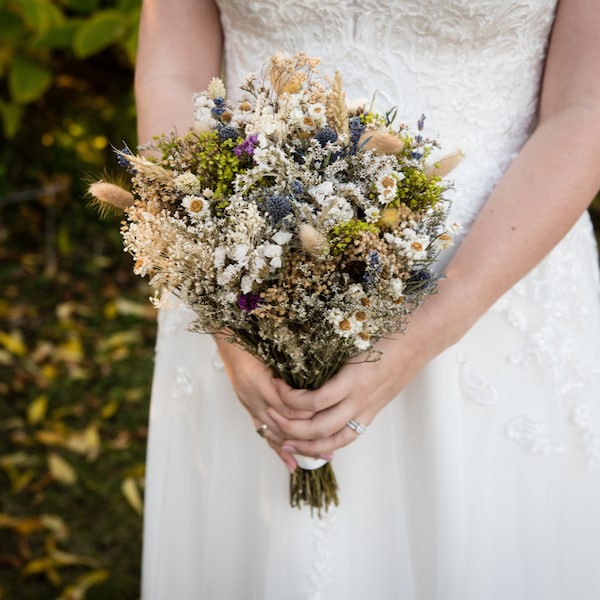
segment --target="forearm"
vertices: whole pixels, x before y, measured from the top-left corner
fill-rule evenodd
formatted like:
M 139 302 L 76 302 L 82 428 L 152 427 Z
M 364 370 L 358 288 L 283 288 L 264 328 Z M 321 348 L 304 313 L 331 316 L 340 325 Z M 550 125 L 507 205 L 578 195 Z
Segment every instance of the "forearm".
M 138 124 L 138 139 L 141 144 L 148 142 L 153 135 L 170 132 L 174 128 L 182 134 L 192 125 L 192 94 L 205 88 L 211 78 L 220 73 L 222 57 L 222 37 L 218 9 L 211 0 L 144 0 L 140 25 L 140 36 L 135 74 L 135 90 Z
M 533 268 L 564 236 L 588 206 L 600 186 L 600 124 L 597 117 L 587 109 L 574 107 L 559 112 L 543 120 L 517 158 L 500 181 L 447 268 L 447 279 L 440 284 L 443 291 L 449 290 L 446 324 L 452 331 L 456 340 L 503 294 Z

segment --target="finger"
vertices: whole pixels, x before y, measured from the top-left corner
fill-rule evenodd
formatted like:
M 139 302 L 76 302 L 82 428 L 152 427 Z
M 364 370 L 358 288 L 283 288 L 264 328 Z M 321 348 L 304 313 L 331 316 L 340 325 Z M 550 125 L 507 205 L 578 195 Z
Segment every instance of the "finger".
M 291 473 L 295 472 L 297 465 L 296 461 L 293 456 L 289 453 L 284 451 L 278 446 L 274 445 L 269 442 L 269 444 L 276 453 L 284 463 L 290 472 Z
M 279 395 L 284 406 L 288 409 L 294 411 L 302 411 L 311 413 L 315 413 L 326 409 L 338 403 L 340 397 L 347 395 L 341 391 L 333 380 L 331 380 L 321 387 L 315 390 L 296 389 L 289 386 L 280 380 L 275 380 L 274 385 Z M 284 415 L 284 411 L 280 411 Z
M 284 433 L 284 437 L 291 439 L 313 440 L 330 437 L 342 429 L 357 412 L 353 402 L 346 400 L 339 403 L 333 407 L 317 413 L 311 419 L 299 420 L 288 419 L 267 408 L 267 413 L 272 420 L 277 424 L 278 429 Z
M 273 420 L 265 414 L 264 419 L 262 421 L 258 418 L 253 417 L 253 421 L 257 434 L 269 443 L 275 446 L 281 447 L 283 440 L 286 436 L 285 433 L 281 431 Z
M 356 440 L 359 436 L 347 426 L 345 426 L 330 437 L 313 440 L 285 440 L 283 444 L 283 448 L 296 453 L 317 458 L 331 455 L 338 450 L 348 445 Z

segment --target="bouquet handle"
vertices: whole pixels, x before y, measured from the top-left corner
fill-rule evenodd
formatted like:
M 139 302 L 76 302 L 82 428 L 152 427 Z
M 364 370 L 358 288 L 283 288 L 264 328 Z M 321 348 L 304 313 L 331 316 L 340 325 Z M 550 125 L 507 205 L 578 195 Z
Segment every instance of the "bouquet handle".
M 304 505 L 309 506 L 312 513 L 315 508 L 319 517 L 323 508 L 327 512 L 331 504 L 338 506 L 338 487 L 335 475 L 331 464 L 323 459 L 317 459 L 295 453 L 294 457 L 298 465 L 297 469 L 290 477 L 290 503 L 292 507 L 300 508 Z

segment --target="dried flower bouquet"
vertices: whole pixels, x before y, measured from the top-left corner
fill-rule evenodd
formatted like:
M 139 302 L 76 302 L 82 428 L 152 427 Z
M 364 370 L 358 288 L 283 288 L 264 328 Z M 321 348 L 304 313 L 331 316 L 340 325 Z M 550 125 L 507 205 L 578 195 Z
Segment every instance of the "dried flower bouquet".
M 148 277 L 154 289 L 172 293 L 195 312 L 194 330 L 224 335 L 263 361 L 275 374 L 293 387 L 313 389 L 323 384 L 349 360 L 377 360 L 376 342 L 385 336 L 402 331 L 415 308 L 435 290 L 437 275 L 432 266 L 441 251 L 451 244 L 453 226 L 448 225 L 448 203 L 442 178 L 460 158 L 459 152 L 433 165 L 427 158 L 436 143 L 423 137 L 423 116 L 412 133 L 406 125 L 394 126 L 395 110 L 382 115 L 364 107 L 348 109 L 339 72 L 330 81 L 318 74 L 318 60 L 300 53 L 290 58 L 274 55 L 260 76 L 250 75 L 238 91 L 238 101 L 231 100 L 221 79 L 213 79 L 207 90 L 194 96 L 195 126 L 188 133 L 161 135 L 145 148 L 159 153 L 156 159 L 133 154 L 126 148 L 117 153 L 131 174 L 132 193 L 105 182 L 95 183 L 90 190 L 100 203 L 120 206 L 127 213 L 122 228 L 125 247 L 135 259 L 134 273 Z M 291 504 L 321 509 L 338 502 L 336 480 L 330 464 L 315 469 L 299 468 L 291 480 Z

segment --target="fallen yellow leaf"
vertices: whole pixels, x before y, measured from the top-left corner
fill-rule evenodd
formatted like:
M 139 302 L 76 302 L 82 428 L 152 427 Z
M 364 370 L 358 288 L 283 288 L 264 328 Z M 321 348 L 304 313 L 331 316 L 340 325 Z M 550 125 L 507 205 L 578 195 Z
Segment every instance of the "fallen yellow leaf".
M 46 514 L 42 514 L 40 519 L 44 527 L 49 530 L 53 532 L 56 539 L 60 541 L 63 541 L 68 538 L 69 534 L 69 529 L 65 522 L 64 522 L 62 518 L 56 515 Z
M 122 481 L 121 490 L 128 503 L 137 514 L 141 516 L 143 511 L 143 504 L 138 484 L 135 479 L 131 477 L 127 477 Z
M 120 315 L 131 316 L 152 320 L 156 320 L 157 313 L 156 308 L 149 303 L 134 302 L 125 298 L 120 297 L 115 300 L 115 308 Z
M 38 423 L 43 420 L 46 415 L 48 404 L 48 395 L 43 394 L 36 397 L 29 405 L 27 411 L 27 420 L 29 424 L 34 424 Z
M 75 483 L 77 479 L 76 473 L 72 466 L 63 458 L 59 455 L 55 453 L 50 453 L 48 456 L 48 463 L 51 476 L 57 481 L 66 485 L 71 485 Z
M 89 588 L 105 581 L 110 577 L 110 571 L 103 569 L 97 569 L 79 577 L 74 584 L 68 585 L 62 592 L 61 596 L 56 599 L 59 600 L 83 600 L 86 596 L 87 592 Z
M 117 412 L 119 407 L 119 403 L 115 400 L 111 399 L 103 406 L 100 414 L 101 418 L 105 419 L 109 419 L 113 417 Z
M 66 442 L 65 435 L 55 431 L 44 430 L 40 430 L 34 433 L 34 437 L 38 442 L 48 446 L 64 446 Z
M 84 353 L 83 347 L 80 338 L 74 335 L 58 346 L 56 347 L 55 358 L 67 362 L 79 362 L 83 359 Z
M 0 331 L 0 345 L 4 346 L 5 349 L 11 353 L 18 356 L 24 356 L 27 352 L 27 348 L 24 342 L 22 332 L 18 330 L 15 330 L 10 333 Z
M 91 423 L 85 430 L 72 433 L 68 438 L 66 442 L 66 447 L 79 454 L 85 455 L 89 461 L 94 461 L 97 457 L 100 451 L 101 440 L 98 430 L 97 425 Z

